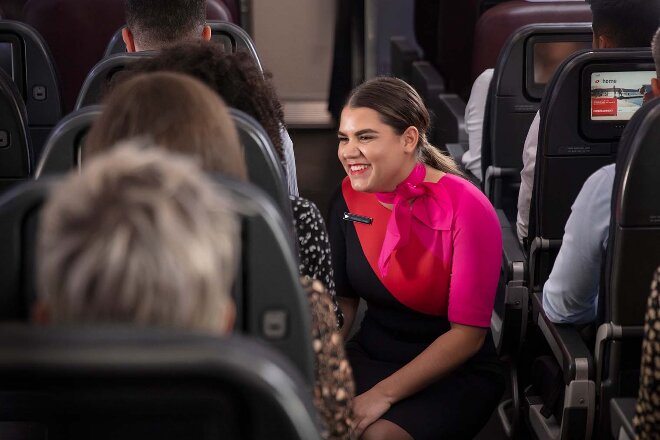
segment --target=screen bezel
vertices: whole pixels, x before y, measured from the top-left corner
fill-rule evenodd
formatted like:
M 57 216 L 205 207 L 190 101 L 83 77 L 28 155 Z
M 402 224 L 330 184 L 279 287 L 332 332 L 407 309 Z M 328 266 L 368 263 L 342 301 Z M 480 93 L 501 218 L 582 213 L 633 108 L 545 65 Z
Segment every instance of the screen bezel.
M 582 70 L 580 84 L 580 131 L 585 138 L 590 140 L 607 141 L 617 141 L 620 137 L 628 122 L 628 121 L 613 120 L 595 121 L 591 119 L 591 74 L 599 72 L 654 71 L 656 71 L 654 63 L 631 63 L 615 63 L 601 64 L 597 63 L 587 64 Z
M 20 93 L 24 101 L 27 97 L 26 92 L 26 82 L 25 73 L 23 67 L 25 62 L 23 57 L 22 42 L 18 36 L 11 34 L 0 34 L 0 43 L 7 43 L 12 45 L 12 73 L 7 72 L 13 81 Z
M 524 64 L 525 68 L 524 78 L 525 92 L 531 98 L 537 100 L 541 100 L 544 95 L 546 87 L 549 82 L 544 84 L 535 82 L 534 73 L 534 47 L 536 44 L 553 43 L 589 43 L 591 46 L 592 38 L 592 34 L 557 34 L 535 35 L 528 38 L 525 44 L 525 60 Z M 590 47 L 581 50 L 589 49 Z

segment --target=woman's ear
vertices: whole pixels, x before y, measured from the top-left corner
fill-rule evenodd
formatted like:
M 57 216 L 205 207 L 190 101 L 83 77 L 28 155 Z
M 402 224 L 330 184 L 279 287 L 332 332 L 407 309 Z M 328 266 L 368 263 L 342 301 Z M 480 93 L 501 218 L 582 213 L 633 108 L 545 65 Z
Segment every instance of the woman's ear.
M 404 151 L 408 153 L 411 153 L 415 151 L 419 140 L 419 132 L 417 128 L 413 126 L 409 126 L 404 132 L 402 136 Z

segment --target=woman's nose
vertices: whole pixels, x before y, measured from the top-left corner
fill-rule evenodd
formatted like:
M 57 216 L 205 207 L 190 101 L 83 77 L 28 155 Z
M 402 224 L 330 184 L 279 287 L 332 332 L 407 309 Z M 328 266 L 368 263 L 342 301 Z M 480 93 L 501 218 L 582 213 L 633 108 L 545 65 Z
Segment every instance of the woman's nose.
M 340 154 L 345 158 L 351 158 L 359 156 L 360 153 L 358 148 L 356 146 L 352 141 L 349 140 L 343 144 L 340 144 Z

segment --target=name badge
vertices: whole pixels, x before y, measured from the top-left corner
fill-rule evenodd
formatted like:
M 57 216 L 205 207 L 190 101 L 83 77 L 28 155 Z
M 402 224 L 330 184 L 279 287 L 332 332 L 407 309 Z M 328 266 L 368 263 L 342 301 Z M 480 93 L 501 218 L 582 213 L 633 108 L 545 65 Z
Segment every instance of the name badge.
M 361 223 L 369 225 L 372 224 L 373 220 L 372 218 L 367 217 L 345 212 L 343 216 L 343 220 L 348 221 Z

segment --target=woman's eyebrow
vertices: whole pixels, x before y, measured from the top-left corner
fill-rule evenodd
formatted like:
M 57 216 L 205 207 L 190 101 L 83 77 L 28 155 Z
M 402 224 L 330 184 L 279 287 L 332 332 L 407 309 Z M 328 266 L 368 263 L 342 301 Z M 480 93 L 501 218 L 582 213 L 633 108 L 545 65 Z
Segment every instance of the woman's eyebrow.
M 366 134 L 378 134 L 378 131 L 373 129 L 367 128 L 368 129 L 363 129 L 358 131 L 353 135 L 357 136 L 360 136 Z M 347 137 L 347 135 L 341 131 L 338 131 L 336 135 L 341 136 Z

